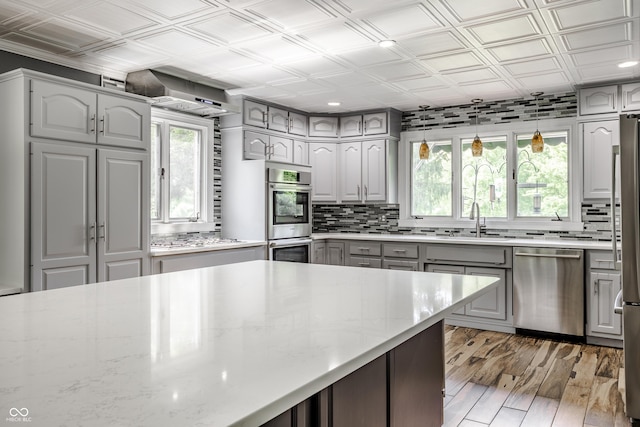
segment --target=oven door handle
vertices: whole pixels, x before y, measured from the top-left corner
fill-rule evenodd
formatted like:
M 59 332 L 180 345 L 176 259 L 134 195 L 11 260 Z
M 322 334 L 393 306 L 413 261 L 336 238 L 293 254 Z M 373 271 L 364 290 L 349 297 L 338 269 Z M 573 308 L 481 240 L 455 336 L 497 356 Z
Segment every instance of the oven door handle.
M 311 192 L 311 186 L 307 185 L 291 184 L 273 183 L 269 183 L 269 187 L 274 190 L 289 191 Z
M 307 244 L 311 244 L 314 239 L 308 238 L 303 238 L 301 239 L 284 239 L 270 242 L 269 245 L 270 248 L 282 247 L 295 246 Z

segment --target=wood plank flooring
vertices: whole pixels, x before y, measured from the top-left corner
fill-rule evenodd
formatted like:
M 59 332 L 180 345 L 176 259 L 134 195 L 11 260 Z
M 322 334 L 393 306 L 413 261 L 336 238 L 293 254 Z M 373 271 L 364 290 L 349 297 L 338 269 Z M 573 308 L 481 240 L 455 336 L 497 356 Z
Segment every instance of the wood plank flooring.
M 476 427 L 546 427 L 626 427 L 631 425 L 624 414 L 624 363 L 622 350 L 583 344 L 576 344 L 459 327 L 446 326 L 445 333 L 446 390 L 445 403 L 445 426 Z

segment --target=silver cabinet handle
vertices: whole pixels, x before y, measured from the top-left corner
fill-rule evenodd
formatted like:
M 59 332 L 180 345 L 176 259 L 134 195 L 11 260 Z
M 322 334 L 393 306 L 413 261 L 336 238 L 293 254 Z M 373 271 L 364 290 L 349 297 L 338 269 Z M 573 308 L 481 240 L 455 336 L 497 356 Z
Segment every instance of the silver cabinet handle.
M 96 131 L 96 114 L 93 114 L 90 120 L 91 124 L 91 126 L 90 133 L 93 133 L 93 135 Z
M 594 280 L 594 294 L 597 294 L 598 292 L 599 282 L 596 280 Z
M 560 254 L 548 254 L 526 253 L 516 253 L 513 255 L 517 256 L 528 257 L 550 258 L 574 259 L 580 259 L 581 255 L 575 254 L 577 255 L 573 255 L 567 254 L 568 255 Z
M 368 186 L 365 185 L 364 188 L 365 200 L 368 196 Z
M 105 240 L 106 232 L 106 225 L 104 222 L 98 226 L 100 230 L 98 238 L 101 239 Z
M 360 185 L 357 185 L 357 194 L 358 198 L 360 198 L 361 192 Z
M 618 314 L 622 314 L 623 311 L 622 290 L 620 290 L 615 299 L 614 306 L 614 313 Z
M 396 253 L 406 253 L 406 250 L 404 249 L 393 249 L 393 252 Z
M 262 113 L 262 121 L 265 126 L 267 125 L 267 112 L 265 111 L 260 112 Z
M 95 241 L 96 237 L 96 224 L 94 221 L 89 228 L 90 240 L 91 240 Z
M 361 251 L 368 251 L 366 252 L 370 251 L 370 248 L 366 247 L 359 247 L 357 248 Z
M 612 245 L 614 266 L 616 270 L 621 270 L 621 262 L 618 258 L 617 241 L 616 218 L 615 188 L 616 182 L 616 160 L 620 153 L 620 146 L 612 146 L 612 161 L 611 192 L 611 212 L 612 234 Z
M 101 128 L 100 133 L 103 134 L 105 133 L 105 117 L 103 116 L 100 120 L 101 124 Z

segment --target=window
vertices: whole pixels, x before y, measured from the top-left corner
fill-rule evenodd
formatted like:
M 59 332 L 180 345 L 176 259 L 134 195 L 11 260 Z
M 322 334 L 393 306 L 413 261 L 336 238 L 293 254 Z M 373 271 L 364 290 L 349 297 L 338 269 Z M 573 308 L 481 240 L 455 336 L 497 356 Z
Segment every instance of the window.
M 207 185 L 207 171 L 212 169 L 208 159 L 208 153 L 212 154 L 212 145 L 213 129 L 211 120 L 192 118 L 165 112 L 154 112 L 152 117 L 151 140 L 151 217 L 154 222 L 167 224 L 207 222 L 212 219 L 212 207 L 208 207 L 207 200 L 212 201 L 212 197 Z
M 564 119 L 547 120 L 540 128 L 546 144 L 542 153 L 532 153 L 531 148 L 532 127 L 530 122 L 485 126 L 478 130 L 483 143 L 482 157 L 473 157 L 471 151 L 472 135 L 464 128 L 433 130 L 431 134 L 429 160 L 419 159 L 419 147 L 423 136 L 418 132 L 404 132 L 401 145 L 400 162 L 400 226 L 469 227 L 471 210 L 474 202 L 478 204 L 481 217 L 485 218 L 489 227 L 535 229 L 543 222 L 546 229 L 580 229 L 579 187 L 570 184 L 580 182 L 579 176 L 574 176 L 578 170 L 577 144 L 570 143 L 574 122 Z

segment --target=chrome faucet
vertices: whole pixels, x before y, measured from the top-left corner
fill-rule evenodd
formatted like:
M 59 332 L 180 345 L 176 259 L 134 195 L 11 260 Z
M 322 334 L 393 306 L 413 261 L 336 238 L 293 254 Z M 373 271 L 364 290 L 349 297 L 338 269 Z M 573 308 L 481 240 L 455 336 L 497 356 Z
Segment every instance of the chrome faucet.
M 475 201 L 474 201 L 471 208 L 471 212 L 469 218 L 471 220 L 475 219 L 476 221 L 475 227 L 476 237 L 479 238 L 481 237 L 481 230 L 483 227 L 480 223 L 480 211 L 479 204 Z

